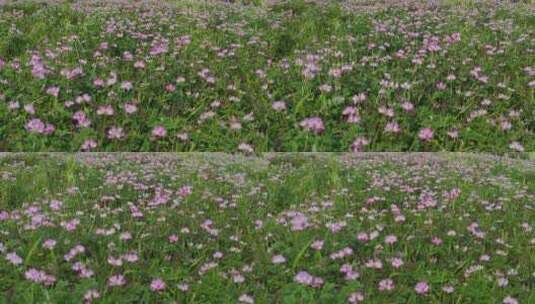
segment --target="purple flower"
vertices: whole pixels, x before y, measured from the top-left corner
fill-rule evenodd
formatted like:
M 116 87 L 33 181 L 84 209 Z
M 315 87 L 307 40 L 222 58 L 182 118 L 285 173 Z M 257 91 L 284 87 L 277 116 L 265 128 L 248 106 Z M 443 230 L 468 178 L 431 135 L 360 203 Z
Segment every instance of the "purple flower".
M 514 141 L 515 142 L 512 142 L 509 146 L 510 149 L 520 152 L 523 152 L 524 151 L 524 147 L 518 142 Z
M 162 138 L 166 136 L 167 134 L 167 130 L 162 126 L 157 126 L 153 128 L 152 132 L 152 136 L 156 138 Z
M 132 114 L 136 112 L 137 112 L 138 109 L 136 105 L 132 103 L 126 103 L 123 105 L 124 111 L 128 114 Z
M 377 288 L 381 291 L 390 291 L 394 289 L 395 287 L 394 283 L 392 279 L 384 279 L 379 282 L 379 287 Z
M 427 282 L 423 281 L 417 283 L 414 289 L 415 289 L 416 293 L 420 294 L 424 294 L 428 293 L 430 288 Z
M 57 242 L 55 242 L 57 241 L 52 239 L 48 239 L 44 241 L 42 247 L 43 245 L 43 248 L 51 250 L 55 247 Z
M 25 278 L 30 281 L 37 283 L 42 283 L 46 286 L 50 286 L 53 285 L 56 280 L 54 276 L 46 274 L 44 271 L 40 271 L 36 269 L 33 268 L 29 268 L 25 273 Z
M 37 118 L 33 118 L 35 119 L 31 119 L 26 125 L 26 130 L 29 132 L 33 133 L 37 133 L 41 134 L 45 132 L 45 123 L 39 119 Z
M 508 296 L 504 298 L 502 303 L 505 304 L 517 304 L 520 302 L 517 299 L 510 296 Z
M 321 250 L 323 248 L 324 242 L 323 240 L 318 240 L 314 241 L 311 245 L 311 249 L 312 248 L 316 250 Z
M 294 277 L 294 281 L 301 284 L 310 286 L 315 288 L 319 288 L 324 282 L 322 278 L 317 277 L 313 276 L 307 272 L 305 271 L 301 271 Z
M 150 287 L 152 291 L 160 291 L 165 289 L 166 288 L 166 284 L 165 283 L 162 279 L 158 278 L 156 279 L 155 279 L 151 282 Z
M 385 243 L 390 245 L 396 243 L 397 241 L 397 237 L 394 235 L 387 235 L 385 239 Z
M 396 268 L 397 269 L 401 267 L 404 263 L 402 259 L 395 257 L 397 258 L 393 258 L 391 262 L 392 267 Z
M 430 141 L 433 137 L 433 130 L 430 128 L 424 128 L 420 130 L 418 136 L 420 140 L 425 141 Z
M 84 111 L 78 111 L 74 113 L 72 117 L 73 121 L 76 123 L 77 127 L 81 127 L 80 128 L 84 127 L 88 127 L 91 123 L 91 122 L 87 117 Z
M 114 110 L 112 106 L 110 105 L 102 105 L 97 108 L 97 115 L 101 115 L 110 116 L 114 115 Z
M 100 298 L 100 293 L 95 289 L 90 289 L 86 291 L 84 295 L 84 299 L 86 302 L 90 302 L 93 300 Z
M 108 286 L 112 287 L 117 286 L 122 286 L 126 284 L 126 281 L 123 275 L 115 275 L 108 278 Z
M 107 137 L 110 139 L 120 139 L 124 137 L 124 133 L 123 128 L 114 126 L 110 128 L 107 133 Z
M 29 268 L 25 273 L 25 278 L 30 281 L 35 282 L 40 282 L 42 281 L 44 277 L 43 272 L 39 271 L 38 270 L 34 268 Z
M 238 300 L 242 303 L 251 304 L 255 303 L 254 302 L 254 298 L 246 294 L 242 294 L 239 298 Z
M 390 122 L 386 124 L 384 131 L 387 133 L 398 133 L 400 132 L 400 128 L 398 124 L 399 123 L 394 122 Z
M 286 110 L 286 104 L 282 101 L 275 101 L 274 103 L 273 101 L 272 107 L 275 111 L 280 112 Z
M 81 147 L 81 150 L 84 151 L 88 151 L 93 149 L 97 147 L 97 142 L 95 140 L 91 139 L 86 139 L 88 140 L 85 140 Z
M 15 252 L 11 252 L 6 255 L 6 260 L 8 260 L 11 264 L 15 265 L 19 265 L 22 264 L 23 261 L 21 257 L 16 254 Z
M 366 138 L 362 137 L 360 137 L 355 139 L 351 146 L 351 150 L 355 153 L 357 152 L 361 152 L 363 147 L 369 144 L 369 142 Z
M 238 150 L 243 152 L 246 153 L 252 153 L 254 152 L 254 148 L 249 144 L 245 143 L 241 143 L 238 147 Z
M 360 292 L 355 292 L 351 293 L 348 299 L 348 302 L 352 304 L 355 304 L 363 301 L 364 299 L 364 295 Z
M 46 90 L 47 94 L 48 94 L 55 97 L 58 97 L 60 89 L 59 87 L 50 87 Z
M 275 264 L 279 264 L 284 263 L 286 262 L 286 258 L 284 256 L 280 255 L 276 255 L 272 257 L 272 263 Z
M 295 282 L 305 285 L 311 285 L 313 281 L 314 277 L 307 272 L 305 271 L 300 271 L 299 274 L 298 272 L 294 278 Z
M 318 134 L 322 133 L 325 129 L 322 119 L 318 117 L 310 117 L 312 118 L 307 118 L 302 121 L 301 120 L 300 126 L 304 128 L 307 131 L 311 131 L 316 134 Z

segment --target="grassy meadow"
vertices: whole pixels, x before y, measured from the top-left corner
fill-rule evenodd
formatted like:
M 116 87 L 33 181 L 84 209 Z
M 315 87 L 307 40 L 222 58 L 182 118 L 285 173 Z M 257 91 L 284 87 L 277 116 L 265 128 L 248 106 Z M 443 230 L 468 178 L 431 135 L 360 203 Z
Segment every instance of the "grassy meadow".
M 0 118 L 0 151 L 184 151 L 214 152 L 401 151 L 467 151 L 499 153 L 535 150 L 535 105 L 534 6 L 521 1 L 514 4 L 507 1 L 296 1 L 287 1 L 92 1 L 25 1 L 0 6 Z
M 4 155 L 0 160 L 0 303 L 377 303 L 535 303 L 535 165 L 533 161 L 472 154 L 268 154 L 258 157 L 223 154 L 135 154 L 36 154 Z

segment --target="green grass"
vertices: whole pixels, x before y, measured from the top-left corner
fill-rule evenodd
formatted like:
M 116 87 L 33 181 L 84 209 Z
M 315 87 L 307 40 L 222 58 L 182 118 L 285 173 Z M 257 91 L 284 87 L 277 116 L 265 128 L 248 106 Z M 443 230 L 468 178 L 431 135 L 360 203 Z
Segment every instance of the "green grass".
M 387 154 L 383 155 L 313 154 L 274 154 L 258 157 L 218 154 L 85 154 L 27 155 L 5 155 L 0 161 L 0 204 L 1 220 L 0 303 L 82 303 L 84 294 L 91 288 L 100 292 L 98 303 L 236 303 L 242 294 L 248 294 L 258 303 L 346 303 L 352 292 L 362 292 L 366 303 L 501 303 L 508 295 L 523 303 L 534 302 L 535 249 L 534 218 L 534 162 L 527 160 L 460 154 Z M 25 279 L 24 274 L 31 267 L 55 276 L 55 282 L 49 287 Z M 300 270 L 324 279 L 322 286 L 315 288 L 296 283 L 293 279 Z M 289 212 L 302 212 L 309 224 L 301 231 L 293 231 Z M 122 266 L 111 266 L 107 259 L 134 252 L 140 259 L 132 263 L 124 261 Z M 345 280 L 339 268 L 348 263 L 361 275 L 357 280 Z M 75 262 L 81 262 L 95 274 L 82 279 L 72 268 Z M 123 273 L 127 283 L 121 287 L 107 287 L 109 276 Z M 432 194 L 436 206 L 419 209 L 422 193 Z M 77 244 L 85 246 L 85 252 L 68 261 L 63 257 Z M 418 295 L 413 288 L 418 281 L 427 281 L 431 289 L 426 295 Z M 388 292 L 378 290 L 379 280 L 394 279 L 395 289 Z M 160 190 L 171 194 L 162 205 L 149 206 Z M 162 278 L 167 285 L 163 291 L 151 291 L 150 284 L 154 278 Z M 357 241 L 357 232 L 378 233 L 378 237 L 367 242 Z M 329 255 L 347 247 L 354 249 L 352 255 L 337 259 Z M 5 257 L 13 251 L 23 259 L 21 265 L 13 265 Z M 81 221 L 74 231 L 68 231 L 61 225 L 74 219 Z M 466 228 L 476 222 L 485 237 L 477 237 Z M 380 259 L 383 269 L 370 269 L 365 264 L 371 259 Z M 176 191 L 187 185 L 193 187 L 190 195 L 181 198 Z M 56 239 L 57 245 L 51 250 L 41 247 L 46 239 Z M 404 263 L 398 270 L 389 264 L 394 257 L 400 257 Z M 460 189 L 459 197 L 447 199 L 443 194 L 454 189 Z M 272 264 L 271 258 L 280 254 L 286 258 L 285 264 Z M 218 266 L 204 273 L 198 273 L 207 263 L 216 261 Z M 346 223 L 339 232 L 331 232 L 328 227 L 334 223 Z M 312 249 L 314 240 L 325 240 L 320 251 Z M 390 245 L 383 242 L 388 235 L 395 235 L 398 241 Z M 64 202 L 59 209 L 50 208 L 52 199 Z M 497 287 L 500 276 L 509 279 L 505 287 Z M 132 235 L 132 240 L 121 240 L 120 235 L 126 231 Z M 143 217 L 133 218 L 133 206 L 143 213 Z M 190 290 L 183 292 L 176 286 L 187 282 Z M 455 287 L 451 294 L 441 290 L 446 284 Z M 440 246 L 431 244 L 433 236 L 444 241 Z M 405 221 L 395 218 L 394 203 Z M 98 235 L 98 229 L 112 230 L 110 235 Z M 237 274 L 244 277 L 244 283 L 232 282 Z M 167 237 L 178 235 L 178 242 L 171 243 Z M 477 264 L 483 268 L 470 274 Z M 207 219 L 214 223 L 202 228 Z M 213 257 L 216 252 L 224 254 L 221 258 Z M 217 234 L 210 235 L 210 229 L 217 229 Z M 480 260 L 486 254 L 490 261 Z
M 459 151 L 505 153 L 514 149 L 535 150 L 535 106 L 532 69 L 532 39 L 535 22 L 528 5 L 465 1 L 458 2 L 442 1 L 437 7 L 414 3 L 362 1 L 298 1 L 248 5 L 238 1 L 234 3 L 177 1 L 121 4 L 117 2 L 77 2 L 12 4 L 0 7 L 0 58 L 4 66 L 0 71 L 0 151 L 78 151 L 84 149 L 84 143 L 95 141 L 94 151 L 237 151 L 243 142 L 259 152 L 349 151 L 357 138 L 366 138 L 369 143 L 359 148 L 365 151 Z M 353 97 L 362 93 L 368 97 L 356 106 L 360 119 L 359 123 L 348 123 L 341 113 L 349 106 L 353 106 Z M 304 119 L 318 116 L 326 128 L 317 135 L 299 125 Z M 42 79 L 32 74 L 31 56 L 37 56 L 49 72 Z M 49 135 L 41 129 L 31 132 L 26 129 L 33 118 L 55 127 Z M 169 40 L 168 51 L 152 56 L 150 50 L 161 38 Z M 427 51 L 424 40 L 437 37 L 441 51 Z M 434 133 L 430 141 L 419 140 L 418 135 L 421 128 L 431 128 Z M 93 81 L 112 79 L 111 72 L 118 76 L 116 83 L 97 88 Z M 70 80 L 61 73 L 81 67 L 84 73 Z M 110 138 L 108 133 L 111 127 L 123 128 L 121 139 Z M 81 127 L 72 119 L 83 112 L 90 123 Z M 278 113 L 272 108 L 275 101 L 284 101 L 287 109 Z M 399 126 L 399 133 L 387 133 L 384 127 L 393 122 Z M 160 138 L 151 134 L 155 127 L 163 127 L 168 133 Z M 137 105 L 137 113 L 127 114 L 124 107 L 127 102 Z M 109 116 L 100 114 L 100 106 L 109 106 L 114 112 Z M 450 44 L 445 41 L 455 33 L 460 33 L 460 41 Z M 393 110 L 392 116 L 379 114 L 381 106 Z M 52 86 L 60 89 L 57 98 L 46 92 Z M 348 68 L 339 78 L 330 72 L 343 67 Z M 403 102 L 412 102 L 414 111 L 402 110 Z M 132 90 L 121 89 L 122 81 L 130 81 Z M 305 77 L 307 64 L 315 72 L 313 77 Z M 145 62 L 145 69 L 134 68 L 135 61 Z M 182 45 L 177 41 L 187 36 L 192 42 Z M 176 87 L 171 93 L 164 89 L 169 83 Z M 85 93 L 91 101 L 77 103 Z M 23 107 L 32 105 L 36 113 L 27 112 Z M 320 90 L 323 85 L 331 85 L 331 92 Z M 458 130 L 458 137 L 450 137 L 447 132 Z M 447 86 L 443 91 L 436 88 L 441 82 Z M 471 74 L 479 66 L 480 76 Z M 204 77 L 198 74 L 205 69 L 209 71 Z M 125 58 L 125 52 L 130 52 L 132 59 Z M 419 57 L 423 64 L 414 64 Z M 399 50 L 406 53 L 398 58 Z M 394 83 L 391 88 L 384 80 Z M 457 78 L 447 80 L 449 74 Z

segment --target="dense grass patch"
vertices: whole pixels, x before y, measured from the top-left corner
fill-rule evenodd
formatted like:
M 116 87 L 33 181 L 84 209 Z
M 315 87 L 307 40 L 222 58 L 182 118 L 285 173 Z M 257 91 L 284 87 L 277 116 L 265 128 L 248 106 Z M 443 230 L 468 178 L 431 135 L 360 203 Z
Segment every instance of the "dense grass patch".
M 530 303 L 534 301 L 535 251 L 534 161 L 472 155 L 390 154 L 383 155 L 281 154 L 250 157 L 217 154 L 87 154 L 83 155 L 20 155 L 0 159 L 0 253 L 0 303 L 65 303 L 80 302 L 117 303 L 135 302 L 226 303 L 348 303 L 436 303 Z
M 527 5 L 472 1 L 465 3 L 413 1 L 237 1 L 233 3 L 178 1 L 77 1 L 53 3 L 25 3 L 0 7 L 0 136 L 0 150 L 8 151 L 293 151 L 483 151 L 500 153 L 535 149 L 535 122 L 533 32 L 535 25 L 531 7 Z

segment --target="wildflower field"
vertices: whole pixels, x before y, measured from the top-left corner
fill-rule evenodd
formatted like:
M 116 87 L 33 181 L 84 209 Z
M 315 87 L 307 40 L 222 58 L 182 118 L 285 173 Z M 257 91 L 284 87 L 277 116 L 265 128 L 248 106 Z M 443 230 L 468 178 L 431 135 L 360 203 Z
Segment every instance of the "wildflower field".
M 136 154 L 3 155 L 0 164 L 0 303 L 385 303 L 535 303 L 535 162 L 484 155 L 448 154 L 270 154 L 259 157 L 234 156 L 226 154 Z
M 535 103 L 534 6 L 525 1 L 513 4 L 506 1 L 317 1 L 174 1 L 91 1 L 26 2 L 0 5 L 0 151 L 257 151 L 485 151 L 498 153 L 535 150 Z
M 59 303 L 286 303 L 535 304 L 535 20 L 535 6 L 531 1 L 471 0 L 0 0 L 0 304 Z

